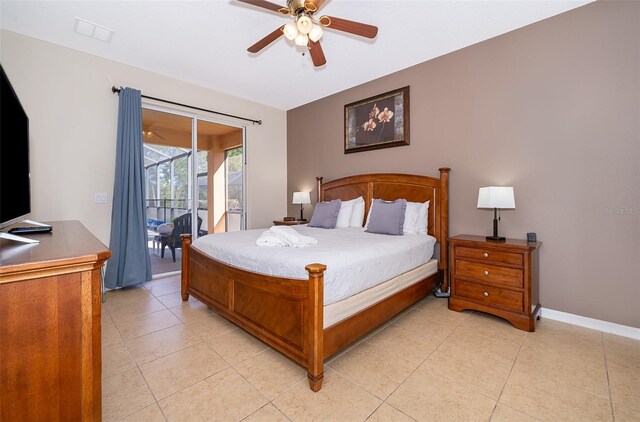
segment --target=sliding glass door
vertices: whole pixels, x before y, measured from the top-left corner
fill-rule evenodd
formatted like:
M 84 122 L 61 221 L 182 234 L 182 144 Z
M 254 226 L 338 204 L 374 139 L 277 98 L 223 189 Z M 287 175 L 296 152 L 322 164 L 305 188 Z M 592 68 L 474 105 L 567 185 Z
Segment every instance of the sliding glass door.
M 170 230 L 184 222 L 191 224 L 187 228 L 194 238 L 209 233 L 240 230 L 246 227 L 244 176 L 246 163 L 244 158 L 245 146 L 245 131 L 243 127 L 222 124 L 202 116 L 174 111 L 152 105 L 143 105 L 143 133 L 145 162 L 146 210 L 150 252 L 160 258 L 152 257 L 152 267 L 155 261 L 158 268 L 152 268 L 155 274 L 180 270 L 180 259 L 173 262 L 173 257 L 180 258 L 180 236 L 171 236 Z

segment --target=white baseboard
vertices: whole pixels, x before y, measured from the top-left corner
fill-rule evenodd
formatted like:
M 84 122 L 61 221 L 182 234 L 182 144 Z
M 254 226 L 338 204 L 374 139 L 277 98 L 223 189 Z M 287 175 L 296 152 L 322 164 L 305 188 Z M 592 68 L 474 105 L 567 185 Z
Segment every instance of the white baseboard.
M 640 328 L 633 327 L 577 315 L 545 308 L 541 308 L 541 317 L 563 322 L 579 326 L 593 329 L 613 334 L 638 340 L 640 340 Z

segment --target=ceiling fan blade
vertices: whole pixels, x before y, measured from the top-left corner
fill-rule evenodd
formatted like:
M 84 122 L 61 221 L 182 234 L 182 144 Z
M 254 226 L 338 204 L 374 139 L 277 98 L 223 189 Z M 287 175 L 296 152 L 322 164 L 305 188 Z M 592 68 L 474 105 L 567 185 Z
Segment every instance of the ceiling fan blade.
M 284 25 L 283 25 L 272 32 L 248 48 L 247 51 L 253 53 L 257 53 L 264 48 L 283 35 L 283 31 Z
M 325 0 L 306 0 L 304 4 L 305 9 L 309 12 L 315 13 L 313 12 L 315 12 L 322 7 L 325 2 Z
M 319 41 L 315 42 L 309 40 L 308 46 L 310 50 L 310 54 L 315 67 L 318 67 L 326 64 L 326 59 L 322 48 Z
M 289 8 L 275 4 L 265 0 L 238 0 L 238 1 L 260 7 L 283 14 L 289 14 Z
M 379 29 L 375 26 L 361 23 L 344 19 L 328 16 L 322 16 L 319 21 L 324 26 L 329 28 L 346 32 L 369 38 L 375 38 Z

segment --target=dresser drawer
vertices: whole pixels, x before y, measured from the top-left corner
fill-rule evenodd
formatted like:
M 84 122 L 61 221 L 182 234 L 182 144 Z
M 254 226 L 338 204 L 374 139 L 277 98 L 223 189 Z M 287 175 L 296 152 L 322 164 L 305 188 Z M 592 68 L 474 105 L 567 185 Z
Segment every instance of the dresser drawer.
M 521 312 L 523 311 L 524 293 L 470 282 L 454 279 L 454 285 L 455 295 L 490 307 L 498 306 L 503 308 Z
M 458 257 L 468 258 L 494 262 L 518 265 L 523 265 L 523 255 L 519 253 L 497 251 L 484 248 L 473 248 L 460 246 L 455 248 L 455 256 Z
M 520 288 L 524 288 L 523 277 L 523 270 L 514 268 L 504 267 L 483 263 L 474 262 L 461 259 L 456 259 L 455 264 L 455 276 L 492 284 L 499 284 L 512 287 Z

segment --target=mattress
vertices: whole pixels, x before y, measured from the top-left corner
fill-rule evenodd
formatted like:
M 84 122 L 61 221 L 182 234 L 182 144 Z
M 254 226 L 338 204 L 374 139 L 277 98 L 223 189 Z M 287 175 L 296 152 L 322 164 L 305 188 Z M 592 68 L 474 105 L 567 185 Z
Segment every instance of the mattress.
M 329 305 L 324 306 L 323 315 L 323 328 L 329 327 L 369 307 L 434 274 L 438 271 L 438 261 L 432 258 L 430 261 L 416 268 L 366 290 L 360 292 L 354 295 Z
M 303 248 L 275 247 L 257 246 L 255 242 L 264 229 L 206 235 L 193 241 L 192 247 L 224 263 L 253 272 L 280 277 L 298 279 L 309 279 L 304 266 L 313 263 L 321 263 L 327 266 L 324 276 L 324 305 L 330 305 L 398 276 L 426 263 L 431 259 L 436 239 L 426 234 L 394 236 L 366 233 L 362 228 L 324 229 L 301 226 L 295 226 L 295 230 L 304 235 L 316 238 L 319 243 Z

